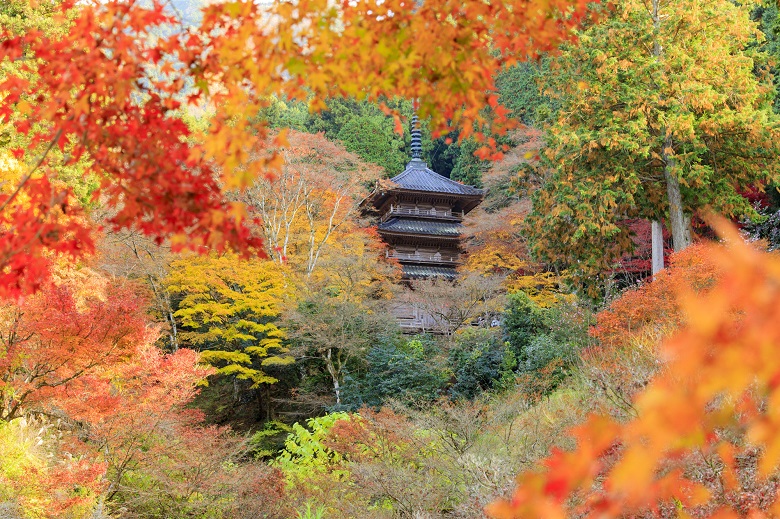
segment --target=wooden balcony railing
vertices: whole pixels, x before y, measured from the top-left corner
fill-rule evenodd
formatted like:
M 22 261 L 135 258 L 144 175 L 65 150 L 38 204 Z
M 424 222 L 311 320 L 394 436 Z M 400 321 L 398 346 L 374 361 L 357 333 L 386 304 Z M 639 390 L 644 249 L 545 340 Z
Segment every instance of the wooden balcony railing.
M 430 217 L 449 218 L 463 218 L 463 212 L 450 210 L 451 209 L 423 209 L 397 206 L 391 205 L 390 209 L 387 215 L 406 215 Z
M 455 264 L 460 260 L 459 255 L 435 253 L 409 253 L 394 251 L 386 251 L 386 257 L 401 260 L 415 261 L 448 264 Z

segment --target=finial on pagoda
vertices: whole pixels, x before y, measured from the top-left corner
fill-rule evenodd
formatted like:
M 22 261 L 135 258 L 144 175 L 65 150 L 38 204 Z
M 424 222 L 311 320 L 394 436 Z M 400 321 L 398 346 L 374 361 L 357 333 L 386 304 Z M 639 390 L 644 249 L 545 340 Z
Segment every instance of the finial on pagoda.
M 411 124 L 411 145 L 412 159 L 422 160 L 422 142 L 421 133 L 418 116 L 415 114 L 412 119 Z

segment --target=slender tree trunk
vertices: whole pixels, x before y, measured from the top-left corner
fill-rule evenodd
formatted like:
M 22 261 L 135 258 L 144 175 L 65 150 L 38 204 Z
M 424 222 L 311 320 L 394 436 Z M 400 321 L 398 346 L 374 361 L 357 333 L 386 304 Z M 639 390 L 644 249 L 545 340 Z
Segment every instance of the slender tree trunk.
M 257 405 L 257 420 L 260 421 L 267 419 L 267 416 L 265 416 L 265 403 L 263 397 L 262 390 L 258 388 L 255 390 L 255 394 Z
M 333 361 L 332 356 L 332 348 L 329 348 L 325 357 L 326 367 L 328 371 L 332 378 L 333 384 L 336 400 L 336 404 L 339 405 L 341 404 L 340 397 L 340 391 L 339 372 L 336 368 Z
M 675 159 L 664 157 L 667 162 L 664 171 L 667 189 L 667 194 L 669 206 L 669 218 L 673 241 L 673 246 L 675 251 L 680 251 L 688 247 L 692 242 L 692 238 L 690 226 L 691 220 L 690 216 L 685 214 L 683 210 L 682 198 L 679 181 L 672 169 Z
M 270 401 L 270 384 L 263 384 L 261 387 L 255 390 L 258 407 L 258 420 L 272 420 Z
M 673 247 L 675 251 L 683 250 L 692 243 L 690 227 L 690 217 L 684 213 L 679 180 L 675 173 L 675 159 L 673 153 L 673 141 L 666 128 L 662 127 L 660 131 L 665 135 L 661 156 L 664 163 L 664 176 L 666 184 L 669 209 L 669 221 L 672 233 Z M 664 51 L 660 41 L 661 17 L 659 12 L 660 0 L 652 0 L 652 17 L 654 30 L 653 55 L 661 64 L 663 58 Z M 655 252 L 655 243 L 652 248 Z
M 167 310 L 167 317 L 171 327 L 171 330 L 169 334 L 169 339 L 171 351 L 174 352 L 178 351 L 179 344 L 178 341 L 178 333 L 176 321 L 172 310 Z
M 651 224 L 651 238 L 652 260 L 652 274 L 655 278 L 656 274 L 664 268 L 664 249 L 662 223 L 654 219 Z
M 339 382 L 337 378 L 334 378 L 333 383 L 334 381 L 334 388 L 336 399 L 336 404 L 339 405 L 341 404 L 340 397 L 340 386 Z

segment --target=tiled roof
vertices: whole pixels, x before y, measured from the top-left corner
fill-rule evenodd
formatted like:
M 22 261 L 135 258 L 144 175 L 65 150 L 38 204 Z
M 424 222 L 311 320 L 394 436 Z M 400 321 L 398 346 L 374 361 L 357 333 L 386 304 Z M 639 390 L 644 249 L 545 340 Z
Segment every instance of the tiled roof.
M 403 277 L 407 279 L 424 279 L 434 277 L 441 277 L 449 280 L 453 280 L 457 278 L 457 271 L 453 268 L 432 266 L 410 265 L 407 264 L 402 266 L 403 272 Z
M 439 236 L 456 237 L 460 235 L 462 228 L 461 223 L 446 221 L 441 221 L 421 220 L 395 217 L 389 219 L 378 226 L 379 231 L 420 234 Z
M 404 171 L 390 180 L 394 183 L 397 184 L 402 188 L 410 190 L 440 193 L 445 193 L 476 196 L 480 196 L 484 194 L 483 190 L 456 182 L 435 172 L 428 168 L 426 163 L 419 159 L 412 159 L 409 163 Z

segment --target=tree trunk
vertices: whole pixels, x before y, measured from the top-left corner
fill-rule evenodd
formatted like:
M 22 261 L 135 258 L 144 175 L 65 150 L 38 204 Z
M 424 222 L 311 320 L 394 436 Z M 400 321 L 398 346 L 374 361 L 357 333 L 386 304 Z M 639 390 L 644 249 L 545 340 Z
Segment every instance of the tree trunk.
M 338 379 L 334 378 L 333 383 L 334 381 L 334 388 L 336 399 L 336 406 L 340 406 L 341 403 L 340 398 L 340 385 Z
M 340 391 L 339 372 L 336 368 L 333 362 L 332 357 L 332 348 L 329 348 L 325 357 L 326 367 L 328 371 L 332 378 L 333 384 L 336 400 L 336 404 L 339 405 L 341 404 L 340 397 Z
M 662 127 L 660 131 L 666 134 L 661 155 L 664 165 L 664 175 L 666 183 L 669 208 L 669 221 L 671 228 L 674 250 L 679 251 L 684 249 L 692 243 L 690 227 L 690 217 L 684 213 L 679 181 L 675 173 L 675 163 L 673 141 L 666 128 Z M 660 0 L 652 0 L 652 17 L 654 30 L 653 45 L 653 55 L 660 63 L 663 58 L 664 52 L 660 40 L 661 18 L 659 10 L 660 6 Z
M 171 327 L 171 330 L 169 335 L 170 347 L 172 352 L 177 352 L 179 347 L 178 338 L 178 333 L 176 321 L 172 310 L 167 311 L 167 317 Z
M 664 249 L 662 223 L 654 219 L 651 224 L 651 239 L 652 261 L 652 273 L 653 277 L 664 268 Z
M 674 159 L 665 157 L 667 163 L 664 169 L 669 207 L 669 218 L 673 242 L 673 247 L 675 251 L 680 251 L 688 247 L 692 242 L 692 238 L 690 226 L 691 218 L 684 213 L 679 181 L 672 170 Z
M 255 390 L 258 407 L 258 414 L 257 416 L 259 421 L 271 420 L 272 418 L 271 414 L 270 395 L 270 384 L 264 384 Z

